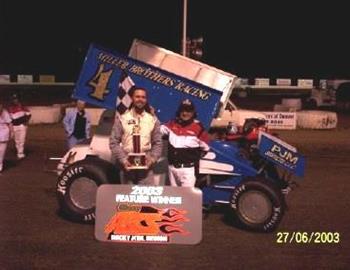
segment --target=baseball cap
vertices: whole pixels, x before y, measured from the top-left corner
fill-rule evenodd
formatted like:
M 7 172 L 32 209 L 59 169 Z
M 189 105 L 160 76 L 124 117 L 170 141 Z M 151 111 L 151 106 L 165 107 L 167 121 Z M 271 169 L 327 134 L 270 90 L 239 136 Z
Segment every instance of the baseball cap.
M 187 99 L 186 99 L 182 101 L 179 107 L 179 111 L 195 111 L 195 109 L 194 105 L 191 100 Z

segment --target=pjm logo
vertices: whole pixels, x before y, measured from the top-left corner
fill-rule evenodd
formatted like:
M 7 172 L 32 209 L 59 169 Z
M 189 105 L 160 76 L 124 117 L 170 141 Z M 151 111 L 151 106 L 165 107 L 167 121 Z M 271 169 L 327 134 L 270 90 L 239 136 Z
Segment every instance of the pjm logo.
M 294 165 L 298 162 L 299 157 L 296 154 L 275 144 L 276 145 L 273 145 L 270 151 L 274 154 L 272 155 L 279 158 L 277 159 L 283 159 L 284 161 Z
M 297 149 L 290 145 L 271 135 L 263 132 L 260 138 L 259 148 L 259 152 L 262 156 L 279 166 L 281 166 L 285 169 L 294 173 L 299 176 L 303 176 L 305 167 L 305 161 L 304 157 L 297 152 Z

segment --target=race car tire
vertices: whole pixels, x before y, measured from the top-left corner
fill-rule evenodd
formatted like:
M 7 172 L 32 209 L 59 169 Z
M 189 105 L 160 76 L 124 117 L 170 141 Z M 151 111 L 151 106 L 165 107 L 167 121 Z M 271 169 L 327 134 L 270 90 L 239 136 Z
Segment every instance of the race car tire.
M 119 172 L 117 168 L 107 161 L 95 157 L 93 158 L 87 158 L 72 164 L 64 170 L 58 179 L 56 187 L 56 192 L 61 214 L 70 220 L 85 223 L 93 223 L 95 219 L 95 212 L 97 188 L 102 184 L 120 184 Z
M 281 192 L 272 182 L 260 177 L 252 177 L 246 179 L 235 188 L 230 199 L 230 208 L 237 225 L 245 229 L 258 232 L 270 232 L 276 229 L 284 214 L 285 210 L 285 203 L 284 198 Z
M 335 112 L 319 111 L 299 111 L 301 112 L 297 112 L 297 128 L 314 129 L 333 129 L 337 127 L 337 115 Z

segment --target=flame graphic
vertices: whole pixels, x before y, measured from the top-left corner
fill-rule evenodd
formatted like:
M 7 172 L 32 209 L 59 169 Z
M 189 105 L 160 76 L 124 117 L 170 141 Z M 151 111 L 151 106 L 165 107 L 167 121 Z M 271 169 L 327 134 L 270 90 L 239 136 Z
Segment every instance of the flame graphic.
M 136 205 L 120 204 L 117 208 L 117 212 L 114 214 L 105 227 L 105 233 L 109 235 L 114 234 L 146 235 L 158 235 L 159 233 L 168 234 L 179 233 L 185 235 L 189 233 L 184 229 L 182 224 L 175 224 L 178 222 L 186 222 L 190 220 L 185 217 L 187 211 L 174 208 L 161 209 L 150 206 L 140 206 Z

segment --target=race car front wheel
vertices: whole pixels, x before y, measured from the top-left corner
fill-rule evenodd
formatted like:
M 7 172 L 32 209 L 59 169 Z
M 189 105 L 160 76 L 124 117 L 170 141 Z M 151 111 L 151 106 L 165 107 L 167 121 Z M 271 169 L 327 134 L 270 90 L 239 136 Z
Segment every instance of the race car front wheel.
M 285 203 L 284 198 L 279 189 L 266 179 L 256 177 L 258 178 L 249 178 L 245 180 L 237 186 L 235 188 L 231 196 L 230 204 L 232 212 L 231 212 L 239 226 L 249 230 L 261 232 L 269 232 L 275 230 L 282 218 L 285 210 Z
M 95 219 L 95 212 L 97 188 L 102 184 L 113 184 L 111 183 L 120 184 L 119 171 L 112 164 L 104 160 L 97 158 L 88 158 L 72 164 L 63 171 L 57 182 L 56 191 L 61 213 L 68 219 L 85 223 L 93 223 Z

